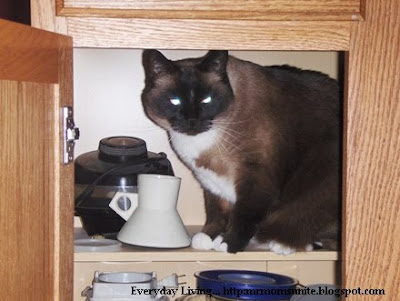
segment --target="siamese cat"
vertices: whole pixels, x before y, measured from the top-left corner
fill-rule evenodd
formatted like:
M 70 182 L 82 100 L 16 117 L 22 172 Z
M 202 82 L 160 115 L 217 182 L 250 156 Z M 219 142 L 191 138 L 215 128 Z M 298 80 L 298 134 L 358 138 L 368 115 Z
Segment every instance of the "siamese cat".
M 244 250 L 248 246 L 268 249 L 277 253 L 286 255 L 296 251 L 312 250 L 316 243 L 328 249 L 337 249 L 340 220 L 340 120 L 339 89 L 336 81 L 319 72 L 303 70 L 289 66 L 262 66 L 230 56 L 227 51 L 210 51 L 203 57 L 171 61 L 155 50 L 145 50 L 142 57 L 145 74 L 145 87 L 142 93 L 142 102 L 146 115 L 155 123 L 167 131 L 172 147 L 180 159 L 192 172 L 204 190 L 206 221 L 202 231 L 192 238 L 192 248 L 212 249 L 234 253 Z

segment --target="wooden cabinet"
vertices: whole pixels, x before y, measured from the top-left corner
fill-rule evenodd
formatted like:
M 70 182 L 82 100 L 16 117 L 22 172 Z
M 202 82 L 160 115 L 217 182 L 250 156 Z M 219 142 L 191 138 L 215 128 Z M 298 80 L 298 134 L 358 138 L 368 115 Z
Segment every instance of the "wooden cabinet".
M 72 38 L 6 21 L 0 20 L 0 186 L 1 193 L 0 207 L 0 300 L 48 300 L 71 299 L 72 293 L 73 227 L 73 197 L 72 193 L 73 177 L 71 166 L 61 164 L 61 151 L 60 106 L 72 105 Z
M 400 96 L 400 16 L 400 6 L 397 0 L 267 1 L 224 1 L 156 1 L 32 0 L 32 26 L 72 36 L 76 47 L 191 49 L 302 50 L 333 50 L 346 52 L 346 78 L 344 112 L 343 217 L 342 283 L 345 288 L 382 288 L 392 301 L 400 298 L 399 280 L 400 217 L 398 213 L 400 208 L 400 109 L 398 104 Z M 72 300 L 72 211 L 72 167 L 60 164 L 59 108 L 61 104 L 71 102 L 71 92 L 70 39 L 31 29 L 25 37 L 20 26 L 12 27 L 1 21 L 0 28 L 1 128 L 1 188 L 3 195 L 0 201 L 1 244 L 1 285 L 7 287 L 1 293 L 11 297 L 6 300 Z M 9 56 L 10 44 L 4 42 L 3 36 L 26 42 L 18 45 L 24 51 L 18 56 Z M 44 39 L 41 52 L 35 46 L 45 35 L 54 38 Z M 36 60 L 26 60 L 28 53 L 42 62 L 26 68 Z M 49 64 L 51 68 L 42 70 Z

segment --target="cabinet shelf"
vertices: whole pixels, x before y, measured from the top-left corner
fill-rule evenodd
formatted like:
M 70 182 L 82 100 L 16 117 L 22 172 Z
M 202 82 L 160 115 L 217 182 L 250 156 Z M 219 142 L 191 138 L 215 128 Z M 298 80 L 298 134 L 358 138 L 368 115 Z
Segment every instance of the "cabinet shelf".
M 248 261 L 336 261 L 340 259 L 340 253 L 335 251 L 326 251 L 322 250 L 309 252 L 298 252 L 287 256 L 279 255 L 273 252 L 262 251 L 258 250 L 251 250 L 235 254 L 213 251 L 208 251 L 196 250 L 189 247 L 187 248 L 170 250 L 166 249 L 146 248 L 126 245 L 124 244 L 120 251 L 112 252 L 75 252 L 74 257 L 74 262 L 99 262 L 103 261 L 112 262 L 130 262 L 134 261 L 147 262 L 173 262 L 222 261 L 239 262 Z M 188 226 L 188 231 L 193 234 L 199 230 L 200 226 Z M 83 229 L 75 228 L 75 235 L 82 237 Z

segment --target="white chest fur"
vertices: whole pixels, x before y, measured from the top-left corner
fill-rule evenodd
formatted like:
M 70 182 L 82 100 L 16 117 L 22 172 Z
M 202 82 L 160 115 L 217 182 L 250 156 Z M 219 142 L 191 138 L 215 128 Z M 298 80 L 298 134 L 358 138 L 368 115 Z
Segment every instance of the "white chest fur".
M 193 172 L 204 188 L 232 203 L 236 203 L 236 192 L 233 178 L 225 175 L 222 176 L 207 168 L 196 166 L 196 159 L 204 152 L 210 149 L 216 143 L 218 143 L 219 135 L 220 135 L 219 131 L 215 129 L 212 129 L 208 131 L 194 136 L 187 135 L 173 131 L 170 132 L 171 144 L 176 152 L 184 162 Z

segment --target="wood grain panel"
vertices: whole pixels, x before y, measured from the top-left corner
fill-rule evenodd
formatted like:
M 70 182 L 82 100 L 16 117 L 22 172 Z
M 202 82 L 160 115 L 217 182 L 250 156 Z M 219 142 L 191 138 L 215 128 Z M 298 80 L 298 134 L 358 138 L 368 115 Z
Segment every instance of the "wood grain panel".
M 80 18 L 68 18 L 68 34 L 74 36 L 74 47 L 83 47 L 126 48 L 189 49 L 219 49 L 242 50 L 347 50 L 349 46 L 350 28 L 352 22 L 277 22 L 261 21 L 185 20 L 162 20 L 128 19 Z
M 343 278 L 345 287 L 384 288 L 386 295 L 392 300 L 400 300 L 400 291 L 398 287 L 400 276 L 398 268 L 400 264 L 400 130 L 400 6 L 398 0 L 366 1 L 367 21 L 353 24 L 351 44 L 348 59 L 348 98 L 346 104 L 347 119 L 345 174 L 345 216 L 344 241 L 345 245 L 344 256 L 344 271 Z M 368 300 L 382 300 L 379 296 L 369 296 Z
M 250 1 L 236 0 L 221 0 L 217 1 L 213 0 L 142 0 L 115 0 L 111 1 L 107 0 L 64 0 L 62 5 L 66 7 L 99 8 L 143 9 L 154 10 L 154 9 L 167 10 L 220 10 L 234 10 L 241 11 L 245 10 L 254 11 L 260 10 L 267 11 L 300 11 L 304 12 L 323 11 L 330 11 L 343 12 L 347 11 L 358 12 L 360 0 L 274 0 L 265 1 L 261 0 Z
M 31 25 L 34 27 L 54 32 L 62 34 L 67 34 L 66 28 L 67 24 L 66 23 L 66 18 L 62 17 L 56 17 L 56 2 L 60 0 L 30 0 L 31 8 Z
M 54 83 L 58 82 L 58 46 L 59 36 L 53 33 L 35 29 L 27 26 L 5 21 L 0 19 L 0 38 L 1 42 L 0 49 L 0 79 L 4 79 L 41 82 Z M 45 60 L 46 64 L 42 64 Z
M 72 105 L 72 38 L 0 20 L 0 32 L 4 38 L 0 44 L 0 88 L 1 92 L 0 123 L 1 150 L 0 157 L 0 190 L 3 196 L 0 200 L 0 228 L 3 233 L 0 237 L 0 264 L 1 268 L 0 281 L 8 290 L 0 290 L 0 300 L 72 300 L 73 270 L 73 166 L 62 166 L 61 143 L 62 135 L 60 109 L 60 105 Z
M 53 85 L 49 84 L 25 83 L 20 83 L 13 81 L 0 81 L 0 135 L 1 139 L 0 166 L 0 186 L 1 190 L 0 211 L 0 227 L 2 234 L 0 238 L 0 281 L 2 288 L 0 292 L 0 300 L 53 300 L 54 248 L 53 242 L 54 238 L 53 198 L 54 192 L 54 163 L 53 138 L 55 134 L 53 125 L 54 117 L 48 110 L 48 106 L 52 106 L 53 92 Z
M 360 0 L 271 0 L 267 1 L 261 0 L 252 1 L 234 0 L 225 0 L 219 1 L 207 0 L 203 1 L 195 0 L 144 0 L 140 1 L 130 0 L 119 0 L 115 1 L 101 0 L 57 0 L 57 14 L 62 16 L 101 17 L 138 18 L 190 19 L 194 18 L 201 19 L 230 19 L 243 20 L 247 19 L 260 20 L 355 20 L 360 18 Z

